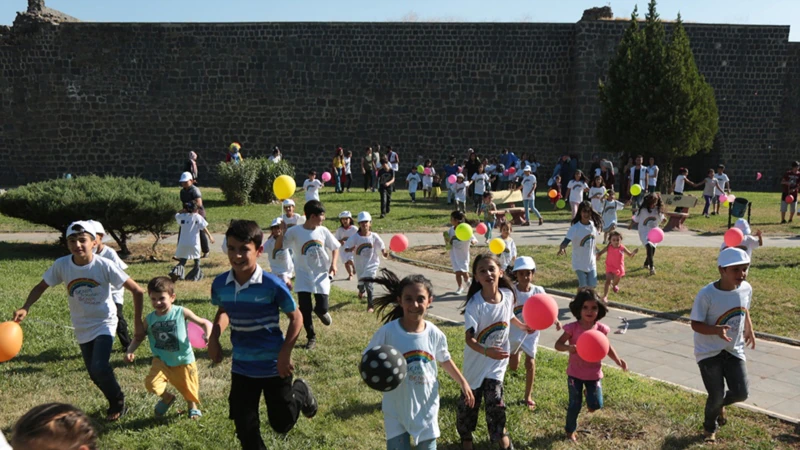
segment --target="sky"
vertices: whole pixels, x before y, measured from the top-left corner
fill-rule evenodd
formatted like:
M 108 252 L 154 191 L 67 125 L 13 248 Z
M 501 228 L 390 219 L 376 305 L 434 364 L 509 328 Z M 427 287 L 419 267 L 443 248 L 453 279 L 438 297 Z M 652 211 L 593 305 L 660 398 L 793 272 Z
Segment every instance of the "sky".
M 586 8 L 610 5 L 616 17 L 628 17 L 637 3 L 641 16 L 646 11 L 647 1 L 623 0 L 608 2 L 603 0 L 337 0 L 75 0 L 45 0 L 48 6 L 87 22 L 309 22 L 317 21 L 348 22 L 369 22 L 402 21 L 414 16 L 421 21 L 489 22 L 577 22 Z M 662 18 L 672 20 L 680 12 L 685 22 L 781 25 L 791 25 L 790 41 L 800 41 L 800 0 L 660 0 L 658 10 Z M 27 0 L 0 0 L 0 24 L 11 25 L 17 12 L 27 8 Z

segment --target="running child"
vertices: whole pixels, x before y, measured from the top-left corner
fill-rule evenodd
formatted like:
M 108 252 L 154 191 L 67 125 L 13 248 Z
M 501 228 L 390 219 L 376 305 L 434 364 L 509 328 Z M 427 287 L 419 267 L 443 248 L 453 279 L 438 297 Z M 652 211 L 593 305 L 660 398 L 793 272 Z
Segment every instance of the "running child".
M 485 192 L 488 192 L 490 177 L 485 172 L 485 168 L 483 164 L 479 164 L 476 173 L 474 173 L 471 179 L 474 186 L 473 200 L 476 207 L 476 213 L 479 213 L 479 210 L 483 202 L 483 196 Z
M 607 193 L 607 190 L 605 186 L 604 181 L 602 176 L 597 176 L 593 178 L 593 182 L 588 194 L 590 200 L 594 211 L 602 215 L 604 210 L 603 205 L 604 200 Z
M 160 397 L 155 407 L 155 417 L 163 417 L 177 398 L 166 390 L 168 383 L 175 387 L 187 402 L 188 418 L 197 419 L 203 415 L 198 408 L 199 398 L 199 379 L 193 350 L 188 337 L 187 320 L 204 328 L 205 336 L 211 336 L 212 326 L 210 321 L 200 318 L 187 308 L 173 304 L 176 298 L 174 282 L 168 277 L 157 277 L 150 280 L 147 289 L 154 311 L 146 316 L 144 326 L 153 356 L 150 371 L 145 380 L 145 386 L 148 391 Z M 135 358 L 135 352 L 144 339 L 134 339 L 127 350 L 125 360 L 131 364 Z
M 128 265 L 120 258 L 115 250 L 108 246 L 104 245 L 103 240 L 106 233 L 102 224 L 97 221 L 88 221 L 94 226 L 96 234 L 96 239 L 95 254 L 110 261 L 123 271 L 128 270 Z M 123 287 L 118 289 L 114 288 L 111 292 L 116 309 L 118 320 L 116 334 L 124 352 L 130 344 L 131 340 L 128 329 L 128 325 L 123 315 L 124 291 Z
M 644 267 L 649 269 L 651 276 L 656 273 L 654 265 L 654 256 L 657 244 L 649 240 L 649 232 L 653 229 L 659 227 L 665 219 L 663 212 L 663 204 L 660 195 L 656 194 L 647 194 L 644 198 L 641 206 L 632 219 L 631 226 L 634 222 L 638 224 L 638 231 L 641 243 L 645 247 L 647 254 Z
M 578 206 L 577 213 L 573 220 L 565 238 L 560 245 L 557 255 L 564 255 L 570 242 L 574 241 L 572 255 L 572 267 L 578 278 L 578 288 L 593 288 L 597 285 L 596 268 L 595 241 L 602 228 L 602 217 L 594 211 L 588 201 L 582 201 Z
M 751 229 L 747 220 L 740 218 L 735 222 L 734 227 L 742 231 L 744 236 L 740 245 L 736 247 L 745 251 L 750 259 L 752 259 L 752 254 L 753 250 L 763 245 L 763 237 L 761 230 L 756 230 L 755 237 L 751 234 Z M 720 250 L 724 250 L 727 246 L 723 240 Z
M 68 294 L 70 317 L 86 368 L 92 381 L 102 392 L 110 405 L 105 416 L 108 421 L 116 421 L 126 412 L 125 397 L 118 383 L 110 362 L 110 357 L 118 320 L 111 290 L 122 287 L 132 292 L 134 305 L 134 337 L 144 337 L 142 321 L 143 291 L 136 282 L 114 264 L 102 257 L 95 257 L 93 251 L 96 241 L 96 235 L 91 223 L 84 221 L 70 223 L 65 233 L 70 255 L 58 258 L 45 273 L 41 282 L 32 289 L 24 305 L 14 313 L 13 320 L 19 323 L 27 316 L 29 310 L 49 287 L 64 283 Z
M 569 200 L 573 219 L 577 217 L 578 211 L 578 207 L 584 200 L 584 193 L 589 191 L 589 187 L 583 174 L 579 169 L 574 175 L 574 179 L 568 182 L 566 196 Z
M 481 401 L 484 403 L 489 439 L 504 449 L 513 448 L 506 429 L 506 403 L 503 397 L 503 381 L 508 364 L 510 351 L 509 326 L 512 325 L 528 333 L 533 332 L 514 316 L 515 293 L 513 287 L 504 274 L 495 255 L 490 253 L 484 253 L 477 256 L 472 266 L 473 279 L 461 311 L 464 316 L 466 345 L 464 350 L 463 373 L 471 389 L 475 400 L 473 406 L 469 405 L 469 397 L 463 394 L 458 401 L 457 429 L 464 449 L 473 449 L 473 433 L 476 428 Z
M 685 185 L 688 184 L 692 186 L 696 188 L 697 184 L 688 179 L 688 174 L 689 172 L 687 168 L 682 167 L 678 169 L 678 174 L 672 186 L 672 191 L 674 195 L 684 195 Z M 677 207 L 674 212 L 682 212 L 683 208 Z
M 458 173 L 456 177 L 457 181 L 451 185 L 451 190 L 453 191 L 456 204 L 456 210 L 466 214 L 466 209 L 467 189 L 471 183 L 471 181 L 465 181 L 465 177 L 463 173 Z
M 342 211 L 338 216 L 341 226 L 335 231 L 335 237 L 341 246 L 352 236 L 358 232 L 358 228 L 354 226 L 352 215 L 349 211 Z M 347 252 L 342 255 L 342 259 L 348 276 L 347 280 L 351 280 L 356 273 L 355 266 L 353 262 L 353 253 Z
M 468 273 L 470 261 L 470 246 L 478 243 L 477 239 L 473 235 L 470 239 L 463 241 L 458 238 L 455 233 L 456 226 L 466 222 L 465 214 L 461 211 L 453 211 L 451 214 L 451 227 L 448 231 L 448 238 L 451 245 L 450 254 L 451 265 L 455 274 L 458 287 L 456 294 L 462 294 L 464 291 L 464 285 L 469 285 L 470 281 Z
M 292 290 L 292 283 L 291 281 L 294 276 L 294 265 L 290 249 L 287 248 L 275 249 L 277 240 L 284 232 L 284 221 L 280 218 L 275 218 L 270 225 L 270 235 L 267 240 L 263 245 L 263 252 L 267 254 L 270 270 L 272 274 L 284 281 L 288 288 Z
M 438 175 L 434 175 L 433 180 L 433 187 L 431 191 L 431 198 L 434 199 L 438 199 L 438 198 L 441 194 L 441 187 L 442 181 L 441 176 L 437 174 Z
M 556 197 L 550 197 L 548 191 L 548 197 L 550 201 L 553 206 L 553 210 L 558 210 L 557 202 L 562 199 L 561 188 L 561 175 L 555 175 L 552 179 L 552 183 L 549 188 L 556 191 Z
M 424 163 L 424 170 L 422 180 L 423 198 L 432 198 L 432 190 L 434 183 L 434 179 L 436 175 L 436 171 L 433 167 L 431 159 L 426 159 Z
M 418 186 L 421 181 L 420 175 L 416 166 L 413 166 L 411 170 L 406 179 L 407 189 L 412 203 L 416 203 L 416 194 Z
M 376 346 L 389 345 L 398 350 L 406 359 L 408 377 L 394 390 L 383 394 L 382 406 L 387 449 L 410 449 L 412 443 L 418 449 L 434 449 L 440 433 L 438 422 L 439 400 L 438 365 L 442 366 L 446 373 L 461 386 L 465 404 L 472 409 L 475 401 L 469 385 L 451 358 L 445 334 L 431 322 L 425 320 L 425 314 L 433 300 L 433 289 L 431 281 L 421 275 L 411 275 L 399 280 L 393 272 L 383 269 L 380 277 L 367 278 L 364 282 L 380 284 L 388 292 L 375 300 L 378 316 L 386 312 L 382 319 L 384 324 L 373 336 L 364 352 Z
M 580 289 L 575 297 L 569 304 L 570 311 L 577 320 L 563 326 L 563 333 L 554 346 L 556 350 L 569 352 L 569 358 L 567 370 L 569 393 L 569 401 L 565 429 L 568 441 L 577 442 L 577 419 L 582 406 L 582 395 L 586 396 L 587 409 L 591 413 L 603 407 L 603 394 L 601 384 L 603 374 L 601 362 L 591 363 L 584 360 L 578 355 L 576 344 L 583 333 L 590 330 L 596 330 L 606 335 L 611 331 L 608 326 L 599 322 L 608 312 L 606 305 L 602 303 L 593 289 Z M 608 355 L 622 370 L 627 371 L 627 363 L 619 357 L 613 346 L 609 345 Z
M 187 202 L 184 206 L 183 211 L 175 215 L 176 219 L 180 227 L 179 237 L 175 255 L 179 262 L 171 271 L 169 275 L 173 282 L 178 280 L 199 281 L 205 276 L 200 267 L 200 259 L 202 255 L 200 233 L 206 234 L 211 243 L 215 242 L 213 236 L 208 232 L 207 228 L 208 224 L 203 216 L 197 212 L 197 205 L 193 202 Z M 185 266 L 189 259 L 194 259 L 194 268 L 187 274 L 185 274 Z
M 512 231 L 512 227 L 510 223 L 505 221 L 500 225 L 501 237 L 505 243 L 505 250 L 498 256 L 501 269 L 511 277 L 511 270 L 517 257 L 517 250 L 516 245 L 513 239 L 510 235 Z
M 493 201 L 493 195 L 491 191 L 485 191 L 482 196 L 482 202 L 479 206 L 478 215 L 483 214 L 483 222 L 486 226 L 487 230 L 484 236 L 487 243 L 492 239 L 492 232 L 496 219 L 497 206 Z
M 604 303 L 608 303 L 608 296 L 609 288 L 613 286 L 613 292 L 618 294 L 619 290 L 618 285 L 621 279 L 625 274 L 625 255 L 633 257 L 638 253 L 638 248 L 631 252 L 622 244 L 623 238 L 622 234 L 616 230 L 609 233 L 610 242 L 609 245 L 597 253 L 597 259 L 606 253 L 605 273 L 606 275 L 605 283 L 604 294 L 602 299 Z
M 284 213 L 281 217 L 282 221 L 287 229 L 293 226 L 298 225 L 303 225 L 307 218 L 303 215 L 296 214 L 295 209 L 295 203 L 293 199 L 288 199 L 284 200 L 282 205 Z
M 325 185 L 319 180 L 315 178 L 317 174 L 315 170 L 310 170 L 308 173 L 308 178 L 304 181 L 302 189 L 305 191 L 305 201 L 307 202 L 313 200 L 320 201 L 319 193 L 319 189 Z
M 521 186 L 523 202 L 523 206 L 525 210 L 525 221 L 524 226 L 530 226 L 530 211 L 534 212 L 538 219 L 540 227 L 543 223 L 542 216 L 535 206 L 535 192 L 537 185 L 537 177 L 531 173 L 531 166 L 525 166 L 523 170 L 523 176 L 521 180 Z
M 622 202 L 615 200 L 615 193 L 613 189 L 607 191 L 606 198 L 603 202 L 602 211 L 603 230 L 604 234 L 603 244 L 607 244 L 610 233 L 614 231 L 618 222 L 617 211 L 624 209 L 624 205 Z
M 712 203 L 712 200 L 715 196 L 717 192 L 723 191 L 714 175 L 714 169 L 709 169 L 707 173 L 707 177 L 701 182 L 694 184 L 694 187 L 704 186 L 703 195 L 705 202 L 703 213 L 704 217 L 709 218 L 709 207 Z
M 389 253 L 382 238 L 376 233 L 371 232 L 371 216 L 369 212 L 363 211 L 358 214 L 358 231 L 347 239 L 343 244 L 344 251 L 355 261 L 355 271 L 358 282 L 358 297 L 362 299 L 366 291 L 368 312 L 373 312 L 374 305 L 373 300 L 373 283 L 365 280 L 376 276 L 380 265 L 380 256 L 389 257 Z

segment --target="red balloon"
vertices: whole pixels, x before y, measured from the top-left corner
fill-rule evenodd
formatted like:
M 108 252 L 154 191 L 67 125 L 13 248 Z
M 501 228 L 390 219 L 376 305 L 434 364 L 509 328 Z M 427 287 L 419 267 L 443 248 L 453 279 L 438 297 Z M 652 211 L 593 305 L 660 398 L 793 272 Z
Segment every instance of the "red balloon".
M 787 197 L 786 195 L 785 202 L 788 203 L 793 203 L 795 200 L 793 196 L 792 195 L 788 195 Z
M 487 231 L 488 229 L 485 223 L 481 222 L 476 226 L 475 231 L 480 235 L 484 235 Z
M 408 239 L 405 235 L 401 234 L 395 234 L 390 241 L 390 249 L 395 252 L 402 252 L 407 249 L 409 244 Z
M 509 174 L 514 174 L 516 171 L 515 167 L 510 167 L 508 170 Z
M 744 236 L 742 231 L 737 228 L 732 228 L 725 232 L 724 237 L 724 241 L 727 247 L 736 247 L 741 244 Z
M 523 316 L 525 324 L 529 327 L 535 330 L 543 330 L 549 328 L 555 321 L 558 315 L 558 306 L 555 300 L 550 295 L 544 294 L 536 294 L 527 299 L 523 307 Z
M 610 344 L 606 335 L 597 330 L 590 330 L 583 333 L 579 338 L 576 345 L 578 355 L 584 360 L 588 362 L 595 363 L 602 361 L 608 353 Z

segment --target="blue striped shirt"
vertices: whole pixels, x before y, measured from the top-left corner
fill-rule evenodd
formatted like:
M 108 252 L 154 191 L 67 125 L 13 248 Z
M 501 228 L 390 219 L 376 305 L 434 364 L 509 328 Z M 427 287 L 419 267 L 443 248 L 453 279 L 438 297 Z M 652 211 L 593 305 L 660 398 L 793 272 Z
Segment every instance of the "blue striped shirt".
M 211 291 L 211 301 L 213 305 L 223 308 L 230 319 L 231 341 L 233 348 L 232 372 L 254 378 L 278 377 L 277 364 L 278 354 L 284 342 L 284 335 L 280 328 L 280 312 L 289 313 L 295 311 L 296 307 L 290 292 L 282 280 L 269 273 L 264 272 L 258 265 L 251 278 L 241 286 L 235 279 L 232 271 L 221 274 L 214 279 Z

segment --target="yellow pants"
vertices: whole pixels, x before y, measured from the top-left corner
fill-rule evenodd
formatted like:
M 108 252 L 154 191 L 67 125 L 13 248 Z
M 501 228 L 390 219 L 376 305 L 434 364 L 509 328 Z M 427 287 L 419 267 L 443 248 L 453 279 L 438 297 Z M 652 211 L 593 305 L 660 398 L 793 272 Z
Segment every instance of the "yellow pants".
M 159 358 L 153 357 L 150 371 L 145 380 L 145 386 L 148 391 L 160 397 L 165 391 L 168 383 L 173 385 L 184 398 L 188 402 L 192 402 L 199 403 L 199 383 L 196 362 L 189 364 L 172 367 L 168 366 Z

